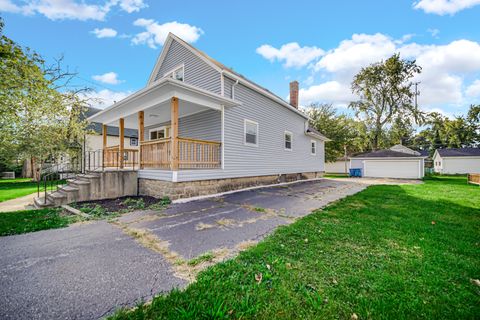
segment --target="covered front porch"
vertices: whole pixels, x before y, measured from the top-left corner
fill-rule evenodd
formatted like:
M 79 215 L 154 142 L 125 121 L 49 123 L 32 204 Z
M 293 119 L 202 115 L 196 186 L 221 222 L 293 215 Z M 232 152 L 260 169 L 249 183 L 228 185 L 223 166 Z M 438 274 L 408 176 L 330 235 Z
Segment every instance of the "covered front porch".
M 121 169 L 149 169 L 173 171 L 199 169 L 219 169 L 223 168 L 224 114 L 225 108 L 239 105 L 239 103 L 221 96 L 192 86 L 179 81 L 167 78 L 134 94 L 89 118 L 90 122 L 99 122 L 103 124 L 103 147 L 98 158 L 99 166 L 104 169 L 115 167 Z M 119 145 L 108 146 L 106 126 L 119 126 Z M 138 146 L 126 146 L 124 136 L 125 127 L 138 130 Z

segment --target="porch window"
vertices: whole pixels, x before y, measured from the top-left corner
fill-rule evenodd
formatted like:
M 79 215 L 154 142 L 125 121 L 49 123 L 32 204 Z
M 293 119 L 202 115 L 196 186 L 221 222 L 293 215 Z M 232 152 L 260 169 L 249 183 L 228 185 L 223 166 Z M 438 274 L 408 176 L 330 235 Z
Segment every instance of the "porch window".
M 170 136 L 170 131 L 171 127 L 169 126 L 165 126 L 161 127 L 152 129 L 149 130 L 150 138 L 150 140 L 154 140 L 158 139 L 169 138 Z
M 311 153 L 312 155 L 316 155 L 316 141 L 312 140 L 311 141 Z
M 258 144 L 258 123 L 253 121 L 247 120 L 245 120 L 244 125 L 244 130 L 245 144 L 257 146 Z
M 184 66 L 182 65 L 169 72 L 168 72 L 163 76 L 166 77 L 173 78 L 173 79 L 181 81 L 184 81 Z
M 285 131 L 284 136 L 284 145 L 286 150 L 292 150 L 292 133 L 288 131 Z

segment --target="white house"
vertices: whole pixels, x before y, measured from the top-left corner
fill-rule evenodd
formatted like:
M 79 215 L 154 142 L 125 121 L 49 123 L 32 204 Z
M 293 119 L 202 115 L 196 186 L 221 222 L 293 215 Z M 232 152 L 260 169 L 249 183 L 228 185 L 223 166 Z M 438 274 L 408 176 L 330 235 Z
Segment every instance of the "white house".
M 437 149 L 434 154 L 433 158 L 434 166 L 434 172 L 442 174 L 457 174 L 476 173 L 480 173 L 480 148 L 447 148 L 445 149 Z
M 424 161 L 426 157 L 419 152 L 413 150 L 401 145 L 395 145 L 389 149 L 379 150 L 357 155 L 350 158 L 350 168 L 358 168 L 362 170 L 362 176 L 366 177 L 387 178 L 416 179 L 420 179 L 424 177 Z

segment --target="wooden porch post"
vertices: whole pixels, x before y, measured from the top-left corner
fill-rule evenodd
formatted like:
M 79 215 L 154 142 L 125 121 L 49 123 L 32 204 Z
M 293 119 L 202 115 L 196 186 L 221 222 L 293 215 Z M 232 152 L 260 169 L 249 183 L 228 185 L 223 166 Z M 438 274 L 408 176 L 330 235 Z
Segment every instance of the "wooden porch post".
M 119 121 L 119 152 L 120 168 L 124 168 L 124 153 L 123 155 L 124 149 L 124 118 L 120 118 Z
M 107 125 L 103 124 L 102 127 L 103 141 L 102 158 L 102 169 L 104 169 L 105 165 L 105 158 L 107 146 Z
M 177 171 L 179 167 L 179 157 L 178 134 L 178 97 L 173 97 L 171 101 L 171 139 L 172 143 L 171 154 L 172 152 L 171 161 L 171 171 Z
M 139 157 L 140 169 L 143 169 L 143 163 L 142 148 L 142 144 L 144 140 L 144 111 L 139 111 L 138 114 L 138 131 L 139 151 Z

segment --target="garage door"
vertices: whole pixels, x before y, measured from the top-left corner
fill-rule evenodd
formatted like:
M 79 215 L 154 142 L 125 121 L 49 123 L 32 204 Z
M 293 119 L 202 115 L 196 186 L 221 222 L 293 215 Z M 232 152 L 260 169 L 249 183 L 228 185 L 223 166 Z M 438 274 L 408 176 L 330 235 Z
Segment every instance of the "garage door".
M 366 177 L 376 177 L 395 178 L 416 179 L 420 178 L 419 171 L 419 160 L 405 161 L 386 160 L 382 161 L 376 160 L 364 160 L 364 173 Z

